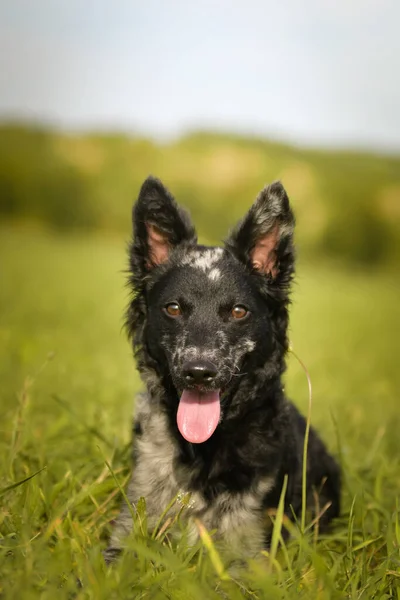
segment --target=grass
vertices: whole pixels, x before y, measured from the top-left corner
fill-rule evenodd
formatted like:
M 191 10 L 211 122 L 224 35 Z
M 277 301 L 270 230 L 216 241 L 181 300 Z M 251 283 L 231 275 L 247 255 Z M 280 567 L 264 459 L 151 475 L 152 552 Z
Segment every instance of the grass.
M 309 370 L 313 386 L 312 422 L 343 463 L 343 515 L 330 535 L 323 537 L 294 528 L 292 542 L 282 545 L 281 528 L 287 525 L 278 507 L 272 552 L 248 564 L 240 573 L 230 574 L 213 545 L 212 536 L 199 522 L 200 542 L 190 549 L 183 539 L 172 547 L 167 538 L 168 522 L 163 521 L 152 536 L 145 533 L 145 505 L 140 503 L 129 553 L 114 567 L 106 570 L 100 555 L 130 471 L 130 419 L 133 395 L 140 385 L 122 329 L 122 315 L 127 296 L 122 270 L 125 266 L 124 241 L 99 237 L 57 237 L 41 232 L 2 228 L 0 232 L 0 456 L 0 598 L 87 599 L 148 598 L 198 599 L 229 598 L 277 599 L 290 598 L 398 598 L 400 582 L 400 414 L 397 406 L 400 381 L 398 332 L 400 323 L 398 274 L 389 272 L 343 272 L 328 264 L 301 265 L 293 296 L 291 334 L 292 346 Z M 298 362 L 290 355 L 286 386 L 289 394 L 306 413 L 308 402 L 307 379 Z

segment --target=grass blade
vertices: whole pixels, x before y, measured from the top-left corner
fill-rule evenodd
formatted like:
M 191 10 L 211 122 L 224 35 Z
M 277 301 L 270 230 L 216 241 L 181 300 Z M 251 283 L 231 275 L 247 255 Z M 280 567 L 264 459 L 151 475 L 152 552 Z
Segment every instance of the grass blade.
M 274 521 L 274 525 L 272 535 L 271 545 L 269 555 L 271 562 L 275 561 L 279 543 L 279 540 L 281 537 L 284 513 L 284 504 L 286 493 L 288 479 L 288 475 L 285 475 L 282 487 L 282 489 L 278 506 L 276 513 L 276 517 Z
M 35 477 L 41 472 L 47 468 L 47 466 L 45 466 L 37 471 L 31 475 L 27 477 L 0 490 L 0 498 L 8 492 L 22 485 Z
M 88 425 L 83 422 L 73 410 L 67 401 L 66 401 L 55 394 L 52 394 L 51 397 L 59 404 L 64 408 L 74 417 L 74 421 L 82 427 L 89 433 L 94 436 L 105 444 L 108 448 L 113 449 L 113 445 L 107 440 L 101 432 L 94 427 Z
M 312 397 L 312 387 L 310 375 L 305 365 L 291 346 L 289 350 L 297 360 L 302 368 L 306 376 L 308 384 L 308 394 L 309 398 L 308 405 L 305 434 L 304 438 L 303 455 L 302 485 L 302 502 L 301 525 L 301 532 L 305 533 L 305 523 L 307 503 L 307 459 L 309 435 L 311 419 Z
M 213 565 L 216 572 L 220 579 L 225 581 L 230 580 L 229 576 L 226 572 L 219 554 L 216 549 L 214 544 L 207 530 L 200 520 L 194 518 L 194 521 L 199 532 L 200 537 L 209 554 L 211 562 Z

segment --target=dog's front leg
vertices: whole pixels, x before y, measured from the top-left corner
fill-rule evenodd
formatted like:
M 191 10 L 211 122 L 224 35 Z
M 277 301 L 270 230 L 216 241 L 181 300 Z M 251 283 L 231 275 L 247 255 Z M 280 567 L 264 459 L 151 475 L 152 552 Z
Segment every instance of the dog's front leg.
M 126 496 L 130 505 L 123 499 L 121 509 L 115 521 L 113 524 L 108 546 L 103 552 L 104 559 L 107 565 L 111 563 L 117 559 L 121 553 L 124 547 L 124 540 L 132 531 L 133 527 L 132 508 L 138 500 L 138 496 L 135 492 L 136 490 L 140 489 L 134 473 L 132 475 L 126 490 Z M 137 462 L 136 444 L 134 444 L 134 463 Z

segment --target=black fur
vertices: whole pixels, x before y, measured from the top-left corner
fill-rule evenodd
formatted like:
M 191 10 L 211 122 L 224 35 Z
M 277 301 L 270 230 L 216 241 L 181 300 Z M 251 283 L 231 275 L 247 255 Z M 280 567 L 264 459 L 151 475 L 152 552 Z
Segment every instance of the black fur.
M 127 314 L 127 328 L 132 341 L 138 367 L 148 392 L 141 398 L 135 415 L 134 438 L 136 463 L 128 494 L 132 503 L 144 494 L 150 515 L 149 521 L 164 509 L 157 500 L 180 490 L 196 495 L 198 504 L 192 512 L 211 526 L 215 523 L 223 537 L 231 540 L 232 536 L 221 520 L 230 510 L 234 527 L 246 529 L 246 519 L 262 528 L 265 509 L 277 507 L 285 475 L 289 477 L 285 500 L 287 516 L 301 512 L 302 466 L 305 420 L 285 397 L 281 381 L 288 344 L 287 336 L 289 296 L 295 261 L 293 241 L 294 219 L 284 187 L 278 181 L 263 190 L 246 216 L 228 238 L 223 250 L 198 246 L 195 231 L 188 218 L 159 180 L 149 177 L 143 185 L 133 211 L 134 235 L 129 254 L 133 296 Z M 307 494 L 309 505 L 313 507 L 315 491 L 319 492 L 319 507 L 331 503 L 318 524 L 323 529 L 340 511 L 340 474 L 338 466 L 311 427 L 308 447 Z M 177 426 L 177 409 L 183 389 L 195 389 L 203 392 L 218 389 L 221 395 L 221 419 L 214 433 L 204 443 L 190 443 L 183 438 Z M 191 383 L 185 375 L 187 362 L 212 365 L 216 373 L 211 382 Z M 112 549 L 121 547 L 123 536 L 130 530 L 130 516 L 124 509 L 112 541 Z M 251 526 L 238 537 L 252 553 L 259 548 L 245 537 L 255 535 Z M 243 319 L 232 318 L 232 308 L 239 305 L 249 310 Z M 172 318 L 164 309 L 170 303 L 177 303 L 182 314 Z M 268 545 L 268 527 L 261 536 L 264 546 Z

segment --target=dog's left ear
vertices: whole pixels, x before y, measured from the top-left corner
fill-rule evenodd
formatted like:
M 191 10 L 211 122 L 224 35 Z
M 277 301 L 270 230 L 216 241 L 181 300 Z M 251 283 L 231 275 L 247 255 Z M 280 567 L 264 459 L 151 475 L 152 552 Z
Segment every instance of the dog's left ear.
M 188 215 L 182 208 L 178 206 L 173 197 L 159 179 L 149 176 L 142 185 L 138 199 L 133 208 L 133 242 L 130 249 L 131 270 L 134 276 L 140 279 L 155 267 L 166 262 L 174 248 L 178 245 L 184 243 L 195 244 L 197 240 L 196 234 Z
M 262 190 L 247 214 L 234 230 L 226 242 L 226 247 L 233 255 L 252 269 L 274 281 L 283 283 L 288 282 L 293 271 L 294 263 L 293 234 L 295 221 L 285 189 L 280 182 L 274 182 Z

